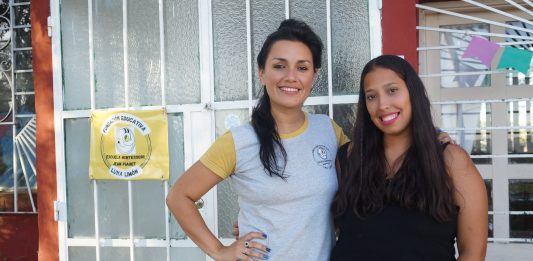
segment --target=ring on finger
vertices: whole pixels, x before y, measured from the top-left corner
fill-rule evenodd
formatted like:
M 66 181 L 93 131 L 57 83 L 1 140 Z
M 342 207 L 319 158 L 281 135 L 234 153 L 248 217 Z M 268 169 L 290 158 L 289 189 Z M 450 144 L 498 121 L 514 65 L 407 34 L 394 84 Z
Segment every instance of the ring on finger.
M 244 247 L 246 248 L 250 248 L 250 242 L 248 241 L 244 241 Z

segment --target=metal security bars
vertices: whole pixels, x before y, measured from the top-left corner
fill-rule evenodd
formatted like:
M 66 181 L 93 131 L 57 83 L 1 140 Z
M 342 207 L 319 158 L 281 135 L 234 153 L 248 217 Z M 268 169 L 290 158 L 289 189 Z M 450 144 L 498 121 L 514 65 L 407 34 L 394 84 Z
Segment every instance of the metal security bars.
M 4 203 L 0 208 L 0 213 L 37 213 L 36 204 L 33 197 L 36 190 L 35 145 L 35 137 L 36 133 L 34 99 L 32 68 L 31 64 L 32 58 L 30 12 L 29 13 L 30 3 L 21 1 L 3 0 L 0 4 L 0 151 L 1 155 L 0 162 L 0 195 Z
M 494 63 L 490 66 L 483 66 L 478 60 L 461 58 L 471 36 L 481 36 L 500 45 L 533 50 L 531 1 L 484 1 L 464 0 L 455 2 L 416 5 L 421 15 L 420 26 L 416 27 L 420 33 L 420 45 L 418 49 L 421 59 L 420 72 L 432 101 L 438 119 L 437 123 L 462 144 L 476 164 L 484 179 L 491 184 L 490 195 L 491 203 L 489 217 L 490 242 L 523 243 L 532 243 L 533 228 L 529 222 L 532 212 L 529 196 L 533 192 L 529 184 L 532 179 L 533 161 L 533 127 L 531 101 L 531 82 L 532 70 L 525 74 L 510 70 L 497 69 Z
M 229 111 L 244 111 L 241 121 L 249 114 L 256 101 L 254 95 L 254 41 L 260 41 L 255 25 L 258 7 L 265 1 L 243 0 L 237 22 L 244 25 L 243 48 L 233 52 L 245 54 L 238 62 L 245 65 L 241 80 L 246 83 L 243 98 L 217 98 L 216 90 L 221 86 L 216 77 L 221 74 L 217 64 L 219 45 L 216 19 L 234 18 L 232 14 L 214 13 L 213 9 L 219 7 L 222 0 L 175 1 L 159 0 L 138 2 L 134 1 L 77 0 L 67 1 L 51 0 L 51 10 L 54 27 L 52 33 L 54 72 L 54 94 L 58 187 L 57 216 L 59 222 L 60 260 L 76 259 L 81 256 L 96 260 L 119 258 L 126 260 L 209 260 L 180 229 L 164 204 L 170 184 L 210 146 L 219 128 L 219 116 Z M 86 170 L 87 121 L 91 110 L 113 108 L 148 109 L 164 107 L 169 115 L 177 119 L 169 133 L 177 148 L 171 158 L 171 182 L 124 182 L 88 181 Z M 357 101 L 356 86 L 350 86 L 350 92 L 340 93 L 334 90 L 335 66 L 344 65 L 337 61 L 332 48 L 344 41 L 336 40 L 334 32 L 341 30 L 331 14 L 337 1 L 324 0 L 322 6 L 326 7 L 327 14 L 323 39 L 327 47 L 328 66 L 322 70 L 328 74 L 326 93 L 307 99 L 306 107 L 325 106 L 330 117 L 345 118 L 338 106 L 350 107 Z M 361 11 L 368 16 L 366 25 L 362 27 L 369 37 L 357 39 L 369 48 L 361 54 L 360 60 L 365 61 L 381 52 L 380 25 L 380 0 L 362 1 L 367 8 Z M 219 196 L 216 188 L 203 197 L 204 204 L 200 211 L 207 225 L 225 243 L 233 241 L 220 232 L 219 205 L 223 205 L 224 195 Z M 285 0 L 268 5 L 279 5 L 282 12 L 281 17 L 291 17 L 299 10 L 297 1 Z M 175 69 L 185 67 L 180 63 L 184 56 L 194 61 L 187 66 L 196 67 L 182 74 Z M 190 41 L 187 46 L 180 46 L 176 41 L 176 31 L 188 35 L 180 41 Z M 193 21 L 184 28 L 179 28 L 183 20 L 170 20 L 181 16 Z M 186 85 L 197 86 L 188 93 L 179 93 Z M 193 46 L 192 55 L 175 52 Z M 143 203 L 138 195 L 145 193 L 152 201 Z M 353 1 L 339 1 L 359 11 Z M 145 60 L 139 59 L 139 53 L 151 58 Z M 84 201 L 84 207 L 78 206 L 80 196 Z M 146 64 L 151 65 L 144 71 L 138 68 Z M 139 84 L 139 78 L 152 80 Z M 103 32 L 110 33 L 108 38 L 102 37 Z M 151 24 L 149 28 L 142 27 L 142 23 Z M 179 82 L 175 79 L 176 73 L 180 75 Z M 120 217 L 120 223 L 111 221 Z M 176 99 L 176 95 L 181 95 L 182 99 Z M 310 5 L 314 1 L 304 1 Z M 75 149 L 77 154 L 69 152 Z

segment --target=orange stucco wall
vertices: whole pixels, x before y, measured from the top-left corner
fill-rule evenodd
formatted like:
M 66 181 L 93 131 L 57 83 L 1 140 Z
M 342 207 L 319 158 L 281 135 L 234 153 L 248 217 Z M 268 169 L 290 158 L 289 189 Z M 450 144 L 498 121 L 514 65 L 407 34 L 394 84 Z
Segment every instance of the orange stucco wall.
M 53 82 L 51 42 L 47 32 L 47 18 L 50 14 L 50 1 L 35 0 L 31 0 L 31 12 L 33 63 L 33 71 L 35 94 L 35 103 L 37 120 L 36 151 L 36 160 L 38 192 L 39 197 L 38 206 L 38 213 L 39 243 L 38 254 L 39 260 L 44 260 L 49 261 L 58 260 L 58 228 L 53 216 L 53 202 L 56 198 L 57 189 L 56 178 L 55 151 L 54 116 L 53 101 Z
M 382 34 L 383 54 L 404 55 L 405 59 L 410 62 L 413 67 L 418 71 L 418 53 L 416 49 L 418 45 L 418 34 L 416 28 L 418 24 L 418 13 L 415 5 L 420 1 L 417 0 L 382 0 Z

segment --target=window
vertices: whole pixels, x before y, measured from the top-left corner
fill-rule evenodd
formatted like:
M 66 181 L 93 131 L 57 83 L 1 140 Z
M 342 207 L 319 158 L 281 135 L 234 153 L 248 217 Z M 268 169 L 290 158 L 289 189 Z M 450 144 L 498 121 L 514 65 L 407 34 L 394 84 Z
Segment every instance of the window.
M 509 180 L 509 209 L 511 214 L 510 219 L 510 230 L 511 237 L 520 238 L 533 238 L 533 180 Z
M 513 70 L 497 68 L 503 47 L 513 47 L 532 51 L 531 33 L 527 31 L 533 28 L 523 17 L 531 18 L 529 14 L 505 1 L 446 1 L 444 2 L 419 5 L 420 15 L 420 72 L 432 102 L 437 125 L 451 134 L 470 155 L 484 179 L 489 199 L 489 242 L 525 243 L 530 242 L 533 237 L 533 128 L 532 69 L 526 74 Z M 461 58 L 474 35 L 500 45 L 498 52 L 488 67 L 477 58 Z M 522 249 L 522 244 L 512 249 Z M 521 6 L 529 8 L 525 2 Z M 504 249 L 511 246 L 506 243 Z M 482 6 L 487 5 L 493 9 Z
M 509 125 L 511 128 L 508 132 L 508 153 L 511 155 L 516 155 L 517 157 L 509 157 L 509 163 L 526 163 L 533 164 L 533 157 L 530 155 L 533 154 L 533 101 L 517 101 L 508 103 L 508 109 Z
M 35 149 L 35 105 L 32 70 L 31 26 L 30 21 L 30 2 L 13 3 L 9 1 L 1 1 L 0 6 L 0 196 L 1 200 L 0 211 L 5 213 L 36 212 L 35 194 L 36 190 Z
M 481 72 L 488 71 L 488 68 L 482 63 L 475 59 L 469 58 L 462 58 L 471 37 L 463 33 L 453 32 L 442 32 L 440 35 L 440 46 L 459 46 L 464 48 L 448 48 L 440 50 L 440 66 L 442 74 L 456 74 L 451 76 L 441 76 L 441 87 L 444 88 L 471 87 L 486 87 L 490 86 L 490 74 L 475 74 Z M 444 29 L 450 29 L 454 30 L 480 32 L 485 33 L 489 31 L 489 24 L 465 24 L 463 25 L 444 25 L 440 27 Z M 460 73 L 472 73 L 467 75 Z

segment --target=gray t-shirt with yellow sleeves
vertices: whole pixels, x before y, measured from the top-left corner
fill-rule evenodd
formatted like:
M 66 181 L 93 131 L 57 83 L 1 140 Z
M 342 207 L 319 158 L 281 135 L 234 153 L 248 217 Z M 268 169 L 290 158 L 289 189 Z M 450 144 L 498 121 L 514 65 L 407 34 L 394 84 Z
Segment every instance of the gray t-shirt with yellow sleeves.
M 331 120 L 325 115 L 307 114 L 307 127 L 302 132 L 295 136 L 287 138 L 282 137 L 282 142 L 287 154 L 287 163 L 284 174 L 288 178 L 284 180 L 276 176 L 271 177 L 265 171 L 259 157 L 259 143 L 251 125 L 247 124 L 231 129 L 234 142 L 236 161 L 234 174 L 230 176 L 230 181 L 237 194 L 240 208 L 238 222 L 241 236 L 251 231 L 260 231 L 266 233 L 268 238 L 262 242 L 271 248 L 270 260 L 291 260 L 322 261 L 329 260 L 329 255 L 335 239 L 330 208 L 334 195 L 338 187 L 335 170 L 335 160 L 337 148 L 339 144 Z

